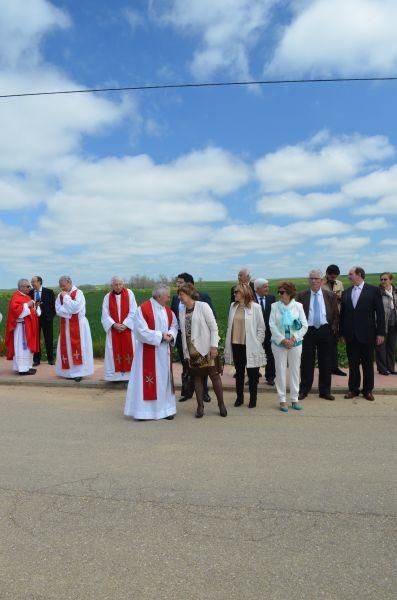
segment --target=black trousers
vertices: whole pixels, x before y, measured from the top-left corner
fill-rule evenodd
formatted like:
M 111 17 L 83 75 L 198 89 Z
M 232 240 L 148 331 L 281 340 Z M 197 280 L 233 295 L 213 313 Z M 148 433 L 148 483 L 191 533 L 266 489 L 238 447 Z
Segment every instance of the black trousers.
M 397 324 L 388 328 L 384 343 L 379 346 L 376 346 L 376 360 L 378 371 L 387 371 L 391 372 L 395 371 L 395 356 L 397 341 Z
M 362 390 L 364 394 L 366 394 L 373 391 L 374 385 L 374 352 L 375 344 L 371 343 L 363 343 L 354 338 L 355 339 L 346 342 L 346 347 L 349 366 L 349 378 L 348 382 L 349 390 L 350 391 L 358 395 L 360 388 L 361 381 L 360 366 L 361 364 L 363 375 L 363 385 Z
M 334 335 L 333 337 L 332 358 L 332 371 L 336 371 L 339 367 L 338 346 L 338 337 Z
M 48 318 L 39 317 L 39 339 L 41 340 L 41 331 L 43 334 L 47 356 L 47 360 L 52 362 L 54 359 L 53 336 L 53 319 L 46 319 Z M 41 341 L 40 342 L 40 348 L 39 352 L 35 353 L 33 357 L 33 362 L 40 363 L 41 359 Z
M 275 377 L 275 363 L 272 351 L 271 335 L 267 336 L 266 335 L 263 345 L 265 352 L 266 356 L 265 377 L 266 381 L 274 381 Z
M 246 353 L 246 345 L 240 344 L 232 344 L 233 361 L 236 371 L 236 379 L 235 377 L 237 399 L 243 401 L 244 397 L 244 387 L 245 371 L 247 362 Z M 255 368 L 247 368 L 247 371 L 249 384 L 250 402 L 256 403 L 257 395 L 257 390 L 259 375 L 259 367 Z
M 313 384 L 315 364 L 316 351 L 319 369 L 319 395 L 329 395 L 331 391 L 332 359 L 333 346 L 335 337 L 329 325 L 324 325 L 317 329 L 311 325 L 303 339 L 301 363 L 301 375 L 300 392 L 306 394 L 310 392 Z

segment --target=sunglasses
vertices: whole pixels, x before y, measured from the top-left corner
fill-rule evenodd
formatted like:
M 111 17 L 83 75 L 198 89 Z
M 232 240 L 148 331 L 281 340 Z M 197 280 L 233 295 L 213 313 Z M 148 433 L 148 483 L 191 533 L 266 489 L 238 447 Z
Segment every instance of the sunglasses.
M 286 291 L 284 290 L 278 290 L 278 295 L 282 295 L 286 293 Z
M 383 281 L 387 281 L 390 279 L 386 278 L 381 278 L 380 281 L 385 282 Z

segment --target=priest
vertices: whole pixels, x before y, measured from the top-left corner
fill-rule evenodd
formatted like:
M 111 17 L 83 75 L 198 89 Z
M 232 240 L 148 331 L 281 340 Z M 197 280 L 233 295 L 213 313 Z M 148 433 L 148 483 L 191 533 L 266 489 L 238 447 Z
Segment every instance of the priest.
M 103 302 L 101 322 L 106 334 L 104 372 L 104 377 L 106 381 L 124 381 L 129 379 L 130 375 L 133 357 L 133 319 L 137 309 L 137 305 L 134 294 L 131 290 L 126 288 L 123 279 L 115 275 L 111 280 L 111 291 L 105 295 Z
M 29 293 L 30 285 L 28 279 L 20 279 L 18 282 L 18 289 L 11 298 L 7 316 L 5 341 L 7 348 L 7 360 L 13 360 L 13 369 L 21 375 L 34 375 L 37 370 L 32 368 L 33 360 L 33 354 L 39 350 L 39 327 L 38 316 L 40 313 L 40 308 L 38 304 L 30 298 Z
M 174 314 L 167 305 L 170 299 L 170 288 L 164 285 L 160 285 L 152 291 L 152 298 L 143 303 L 138 309 L 135 315 L 134 322 L 135 352 L 127 393 L 124 414 L 139 420 L 173 419 L 176 412 L 176 405 L 172 373 L 172 347 L 175 342 L 178 331 L 178 324 Z
M 61 377 L 73 379 L 77 382 L 81 381 L 82 377 L 92 375 L 94 371 L 92 339 L 89 325 L 86 315 L 86 302 L 83 292 L 76 287 L 69 276 L 63 276 L 58 280 L 61 291 L 57 297 L 55 305 L 56 313 L 60 318 L 60 331 L 58 339 L 56 362 L 56 374 Z

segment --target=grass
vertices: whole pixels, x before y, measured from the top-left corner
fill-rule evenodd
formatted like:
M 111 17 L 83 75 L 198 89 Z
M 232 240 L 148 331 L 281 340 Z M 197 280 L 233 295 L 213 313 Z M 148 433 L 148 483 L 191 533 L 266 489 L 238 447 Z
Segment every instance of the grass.
M 86 312 L 90 325 L 93 342 L 94 356 L 100 358 L 104 356 L 105 334 L 100 321 L 103 297 L 109 289 L 104 286 L 96 286 L 95 290 L 89 290 L 85 292 L 86 304 Z M 206 292 L 211 296 L 216 313 L 220 336 L 223 342 L 226 333 L 227 319 L 230 303 L 230 289 L 235 282 L 228 282 L 200 282 L 197 286 L 202 292 Z M 3 316 L 3 321 L 0 325 L 0 335 L 4 338 L 5 321 L 9 300 L 13 292 L 9 290 L 0 291 L 0 311 Z M 151 296 L 151 289 L 134 290 L 138 305 Z M 307 278 L 285 278 L 282 280 L 292 280 L 300 291 L 308 288 Z M 379 274 L 371 274 L 366 277 L 367 284 L 379 285 Z M 346 358 L 344 344 L 340 344 L 339 349 L 342 366 L 346 364 Z M 270 280 L 270 293 L 275 294 L 278 282 L 282 279 L 276 280 Z M 58 334 L 58 321 L 57 317 L 54 321 L 54 340 Z M 350 285 L 347 277 L 341 277 L 346 288 Z

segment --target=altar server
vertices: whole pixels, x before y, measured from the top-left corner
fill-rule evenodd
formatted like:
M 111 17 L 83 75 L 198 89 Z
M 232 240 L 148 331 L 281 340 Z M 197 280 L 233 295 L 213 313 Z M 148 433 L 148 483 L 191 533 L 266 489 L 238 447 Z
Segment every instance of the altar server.
M 130 289 L 125 288 L 124 282 L 121 277 L 114 276 L 111 281 L 111 291 L 105 295 L 103 302 L 101 322 L 106 333 L 104 375 L 106 381 L 120 381 L 129 380 L 133 358 L 133 319 L 137 309 L 137 305 L 134 294 Z
M 176 412 L 176 405 L 172 374 L 172 347 L 175 342 L 178 331 L 178 325 L 176 317 L 167 305 L 170 299 L 170 288 L 164 285 L 160 285 L 152 291 L 152 298 L 143 303 L 138 309 L 135 315 L 134 324 L 135 353 L 127 393 L 124 414 L 139 420 L 158 419 L 173 419 Z
M 56 362 L 56 374 L 61 377 L 73 379 L 78 382 L 85 376 L 93 375 L 94 370 L 92 340 L 89 324 L 86 315 L 86 302 L 83 292 L 74 286 L 70 276 L 62 276 L 59 281 L 60 292 L 56 300 L 56 313 L 60 318 L 60 333 L 58 339 Z

